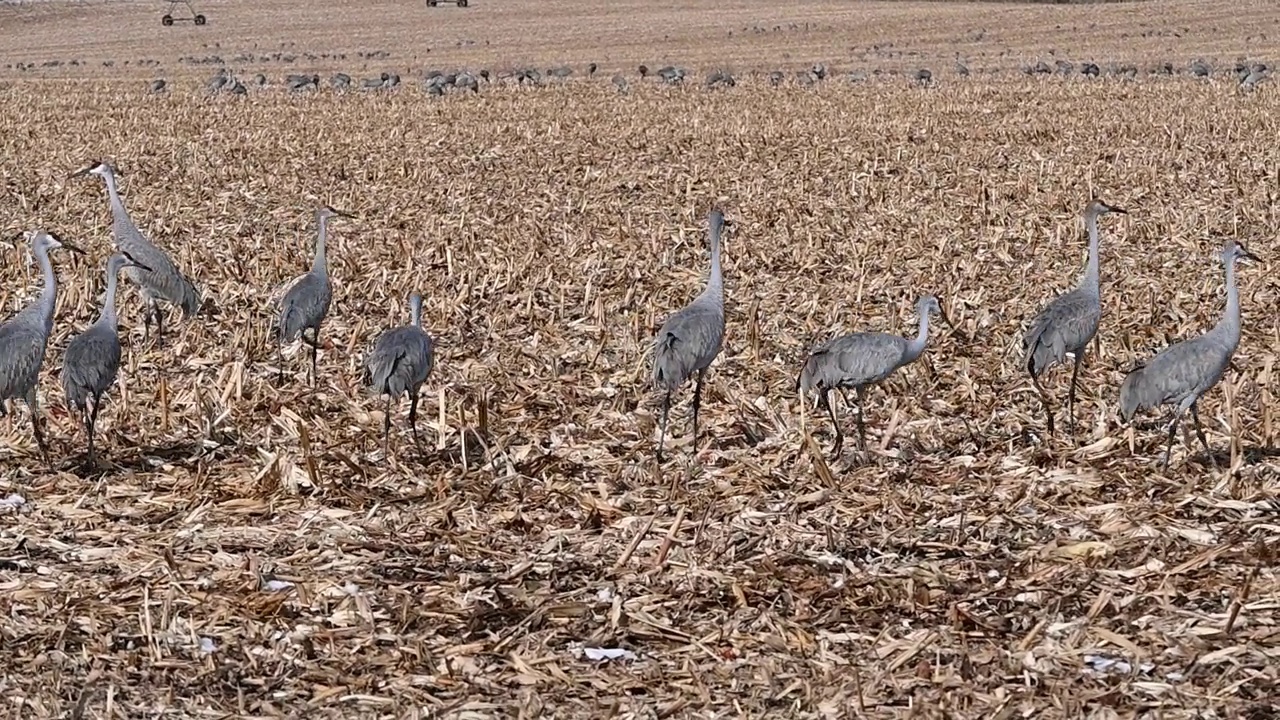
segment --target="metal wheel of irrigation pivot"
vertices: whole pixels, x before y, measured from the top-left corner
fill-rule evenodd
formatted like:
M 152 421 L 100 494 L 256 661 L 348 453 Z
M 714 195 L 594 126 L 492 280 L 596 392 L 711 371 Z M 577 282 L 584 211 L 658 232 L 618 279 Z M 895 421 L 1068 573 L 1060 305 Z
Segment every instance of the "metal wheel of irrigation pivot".
M 206 25 L 206 17 L 202 14 L 196 13 L 189 0 L 166 0 L 168 3 L 168 9 L 161 19 L 162 25 L 167 27 L 172 25 L 176 22 L 185 22 L 189 21 L 196 25 Z M 188 17 L 175 17 L 174 10 L 180 6 L 184 6 L 188 12 Z

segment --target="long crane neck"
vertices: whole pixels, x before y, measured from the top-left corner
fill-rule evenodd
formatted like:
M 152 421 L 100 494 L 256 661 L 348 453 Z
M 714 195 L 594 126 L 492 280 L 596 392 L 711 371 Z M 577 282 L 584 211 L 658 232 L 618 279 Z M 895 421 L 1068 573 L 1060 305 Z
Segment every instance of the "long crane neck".
M 1081 286 L 1085 288 L 1092 289 L 1096 292 L 1099 287 L 1099 239 L 1098 218 L 1097 214 L 1089 213 L 1086 217 L 1086 226 L 1089 238 L 1088 258 Z
M 48 248 L 38 247 L 36 254 L 44 276 L 44 282 L 39 302 L 41 316 L 46 334 L 50 332 L 52 328 L 57 292 L 57 279 L 51 261 Z
M 1228 342 L 1233 349 L 1238 345 L 1241 331 L 1241 322 L 1238 292 L 1235 275 L 1235 259 L 1229 255 L 1225 259 L 1225 266 L 1227 302 L 1224 314 L 1217 327 L 1220 332 L 1224 333 Z
M 420 328 L 422 324 L 422 302 L 420 298 L 414 297 L 411 301 L 411 324 Z
M 723 276 L 721 260 L 721 226 L 714 222 L 710 228 L 711 262 L 711 268 L 707 286 L 704 295 L 714 299 L 723 305 Z
M 322 215 L 319 219 L 318 224 L 318 232 L 315 247 L 315 254 L 312 269 L 313 272 L 323 275 L 327 273 L 326 256 L 326 249 L 327 229 L 328 219 Z
M 907 348 L 903 358 L 900 364 L 904 365 L 914 361 L 921 355 L 925 347 L 927 341 L 929 328 L 929 315 L 927 310 L 920 311 L 919 327 L 917 336 L 907 344 Z
M 110 205 L 113 215 L 127 217 L 127 212 L 118 191 L 116 179 L 113 172 L 109 170 L 102 174 L 108 192 Z
M 106 275 L 107 285 L 104 303 L 100 321 L 107 324 L 113 330 L 118 330 L 118 320 L 116 310 L 116 297 L 119 269 L 119 264 L 110 263 Z

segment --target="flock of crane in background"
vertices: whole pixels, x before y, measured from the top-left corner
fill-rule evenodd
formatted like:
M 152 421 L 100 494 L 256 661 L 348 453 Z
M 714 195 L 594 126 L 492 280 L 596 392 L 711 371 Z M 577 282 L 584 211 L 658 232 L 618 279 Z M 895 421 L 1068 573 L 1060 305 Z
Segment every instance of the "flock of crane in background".
M 163 304 L 178 306 L 187 320 L 201 308 L 201 290 L 175 266 L 169 255 L 143 235 L 129 217 L 117 188 L 114 167 L 98 161 L 71 176 L 97 175 L 105 182 L 113 219 L 112 234 L 116 250 L 107 263 L 107 289 L 100 319 L 69 342 L 60 377 L 70 407 L 81 416 L 88 442 L 87 462 L 94 463 L 95 424 L 102 398 L 117 376 L 121 353 L 115 305 L 117 277 L 120 273 L 137 286 L 144 301 L 144 341 L 155 322 L 157 343 L 163 342 Z M 1235 279 L 1235 260 L 1258 260 L 1237 241 L 1227 240 L 1221 252 L 1226 271 L 1227 303 L 1222 319 L 1210 332 L 1170 346 L 1127 375 L 1120 388 L 1121 419 L 1127 424 L 1138 410 L 1174 404 L 1163 465 L 1168 466 L 1175 434 L 1184 413 L 1190 409 L 1197 436 L 1216 466 L 1197 413 L 1197 400 L 1220 380 L 1240 340 L 1240 311 Z M 914 340 L 882 333 L 860 332 L 840 336 L 815 346 L 805 359 L 794 387 L 806 397 L 816 390 L 819 407 L 826 408 L 835 431 L 834 453 L 839 453 L 844 438 L 830 395 L 835 389 L 856 412 L 860 450 L 865 451 L 864 403 L 866 390 L 921 356 L 927 343 L 931 313 L 951 324 L 936 296 L 924 294 L 918 302 L 919 330 Z M 668 317 L 656 335 L 652 351 L 652 380 L 663 395 L 657 457 L 661 461 L 672 395 L 692 378 L 692 439 L 696 450 L 702 389 L 708 369 L 721 350 L 725 327 L 724 283 L 721 262 L 721 237 L 727 225 L 720 209 L 709 214 L 710 271 L 705 290 L 691 302 Z M 1099 284 L 1099 217 L 1125 210 L 1094 198 L 1082 214 L 1089 239 L 1087 264 L 1077 288 L 1054 299 L 1032 320 L 1024 336 L 1024 364 L 1043 404 L 1049 435 L 1054 433 L 1054 406 L 1039 380 L 1046 369 L 1072 356 L 1074 365 L 1066 403 L 1069 429 L 1074 433 L 1074 402 L 1079 370 L 1087 346 L 1096 334 L 1102 309 Z M 30 410 L 36 444 L 47 463 L 49 457 L 37 400 L 38 380 L 53 322 L 57 284 L 49 253 L 58 248 L 84 252 L 40 229 L 29 234 L 33 253 L 43 272 L 44 287 L 39 298 L 0 326 L 0 402 L 22 398 Z M 410 323 L 382 332 L 365 360 L 367 379 L 374 390 L 388 398 L 383 428 L 383 453 L 387 455 L 393 402 L 406 393 L 410 399 L 408 423 L 415 439 L 418 393 L 433 369 L 433 341 L 422 327 L 422 299 L 410 294 Z M 280 345 L 280 381 L 284 381 L 283 345 L 299 338 L 311 348 L 311 383 L 316 381 L 321 326 L 328 314 L 332 293 L 326 261 L 326 234 L 330 220 L 352 215 L 326 206 L 317 211 L 318 228 L 312 269 L 294 279 L 284 292 L 274 330 Z
M 497 72 L 486 69 L 445 71 L 433 69 L 422 74 L 421 86 L 429 95 L 440 96 L 450 91 L 478 93 L 483 84 L 507 82 L 525 86 L 541 86 L 548 82 L 565 82 L 576 73 L 569 65 L 542 69 L 529 67 Z M 1111 76 L 1129 80 L 1136 79 L 1140 73 L 1136 65 L 1124 64 L 1102 67 L 1093 62 L 1075 63 L 1059 59 L 1052 65 L 1044 61 L 1022 67 L 1021 72 L 1030 76 L 1094 77 Z M 266 75 L 260 72 L 247 79 L 242 79 L 225 65 L 204 83 L 209 94 L 245 95 L 252 89 L 264 89 L 271 84 Z M 401 86 L 401 76 L 394 72 L 383 72 L 376 76 L 357 80 L 347 73 L 338 72 L 328 76 L 327 85 L 335 92 L 362 91 L 391 91 Z M 819 63 L 791 73 L 775 70 L 763 75 L 770 86 L 783 86 L 789 76 L 796 85 L 812 86 L 837 76 L 825 63 Z M 1251 90 L 1271 77 L 1272 70 L 1267 63 L 1241 59 L 1226 70 L 1243 90 Z M 653 70 L 641 64 L 636 73 L 641 80 L 652 78 L 665 85 L 683 85 L 692 74 L 686 67 L 670 65 Z M 323 86 L 320 74 L 294 74 L 286 75 L 281 84 L 291 92 L 318 91 Z M 714 69 L 704 77 L 703 86 L 708 89 L 736 86 L 738 80 L 727 69 Z M 869 71 L 854 68 L 843 75 L 848 82 L 861 82 L 875 76 L 899 74 L 895 71 L 878 69 Z M 1184 73 L 1196 78 L 1208 79 L 1215 73 L 1208 62 L 1198 59 L 1189 64 Z M 934 72 L 927 67 L 905 73 L 915 83 L 928 86 L 934 82 Z M 1153 76 L 1174 76 L 1179 72 L 1172 63 L 1164 63 L 1148 71 Z M 619 92 L 626 93 L 630 86 L 626 75 L 618 72 L 610 80 Z M 167 92 L 169 86 L 166 80 L 159 78 L 151 81 L 150 88 L 153 93 Z M 969 77 L 972 71 L 957 59 L 953 68 L 956 76 Z M 591 62 L 582 74 L 589 79 L 594 78 L 599 66 Z

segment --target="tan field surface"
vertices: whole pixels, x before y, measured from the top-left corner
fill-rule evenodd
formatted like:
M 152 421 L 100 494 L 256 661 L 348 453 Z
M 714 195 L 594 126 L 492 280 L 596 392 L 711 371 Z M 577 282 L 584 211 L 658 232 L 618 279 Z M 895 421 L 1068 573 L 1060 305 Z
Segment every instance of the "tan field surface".
M 470 5 L 196 2 L 209 24 L 161 26 L 167 2 L 52 2 L 0 4 L 0 320 L 9 321 L 41 294 L 27 232 L 46 228 L 86 252 L 53 251 L 58 302 L 37 391 L 50 457 L 38 453 L 26 404 L 14 398 L 0 422 L 0 718 L 658 718 L 1262 719 L 1280 716 L 1277 348 L 1280 90 L 1271 78 L 1243 88 L 1234 65 L 1280 61 L 1280 5 L 1183 0 L 1079 5 L 885 2 L 474 2 Z M 84 430 L 61 389 L 66 345 L 100 314 L 113 221 L 102 179 L 71 174 L 101 159 L 114 163 L 131 220 L 200 287 L 204 304 L 190 321 L 166 304 L 164 340 L 144 331 L 142 296 L 127 279 L 119 283 L 121 365 L 98 418 L 99 463 L 87 464 Z M 1229 368 L 1197 405 L 1210 454 L 1185 415 L 1163 468 L 1170 405 L 1120 421 L 1118 392 L 1127 372 L 1172 343 L 1210 331 L 1227 305 L 1221 247 L 1233 238 L 1260 258 L 1236 267 L 1243 330 Z M 923 355 L 865 393 L 866 450 L 859 450 L 856 415 L 834 395 L 846 442 L 837 454 L 827 411 L 799 400 L 795 378 L 814 343 L 856 329 L 915 336 L 917 298 L 935 293 L 951 324 L 934 319 Z M 724 210 L 725 340 L 707 374 L 694 446 L 688 382 L 674 397 L 664 459 L 655 460 L 662 395 L 651 386 L 650 349 L 664 318 L 702 292 L 708 276 L 707 217 Z M 1081 367 L 1074 428 L 1068 428 L 1069 359 L 1040 376 L 1056 415 L 1053 436 L 1023 361 L 1022 334 L 1037 310 L 1079 281 L 1088 245 L 1080 213 L 1093 196 L 1129 210 L 1100 219 L 1102 321 Z M 404 398 L 393 406 L 389 456 L 381 449 L 386 402 L 365 384 L 362 365 L 379 331 L 407 322 L 411 291 L 421 292 L 436 365 L 422 390 L 415 439 Z M 333 292 L 312 387 L 309 347 L 272 339 L 281 288 L 312 265 L 316 210 L 326 204 L 356 215 L 331 221 L 326 251 Z M 476 91 L 427 92 L 424 71 L 490 70 Z M 329 81 L 339 71 L 360 82 L 387 71 L 403 79 L 394 90 L 335 92 Z M 640 64 L 688 68 L 683 84 L 638 76 Z M 246 86 L 243 95 L 204 88 L 218 67 Z M 317 73 L 319 89 L 289 92 L 288 73 Z M 703 86 L 717 67 L 736 74 L 734 86 Z M 542 71 L 536 85 L 507 76 L 526 67 Z M 1195 59 L 1211 64 L 1208 79 L 1188 72 Z M 795 74 L 822 62 L 825 80 Z

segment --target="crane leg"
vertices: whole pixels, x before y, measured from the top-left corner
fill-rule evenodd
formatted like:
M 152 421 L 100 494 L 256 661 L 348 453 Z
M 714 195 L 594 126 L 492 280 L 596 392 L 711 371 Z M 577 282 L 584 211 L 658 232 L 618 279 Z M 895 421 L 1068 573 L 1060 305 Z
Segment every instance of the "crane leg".
M 282 386 L 285 382 L 285 378 L 283 352 L 283 346 L 284 342 L 283 337 L 281 337 L 277 347 L 278 347 L 278 384 Z
M 857 397 L 857 423 L 860 439 L 860 448 L 864 453 L 866 449 L 865 432 L 864 412 L 865 402 L 865 389 L 861 386 L 855 387 L 855 393 Z
M 317 379 L 318 356 L 319 340 L 319 325 L 312 327 L 312 338 L 310 342 L 311 348 L 312 369 L 311 380 L 312 386 L 315 387 Z
M 820 398 L 820 402 L 827 410 L 833 425 L 835 439 L 832 450 L 832 455 L 839 455 L 843 442 L 843 435 L 830 398 L 830 388 L 824 388 L 821 393 Z
M 1197 403 L 1193 402 L 1190 406 L 1190 410 L 1197 436 L 1205 450 L 1216 471 L 1219 468 L 1216 459 L 1208 444 L 1198 416 Z
M 662 463 L 662 457 L 663 447 L 668 420 L 671 395 L 670 389 L 664 393 L 662 403 L 660 421 L 660 439 L 656 454 L 657 463 Z
M 1173 416 L 1168 428 L 1168 434 L 1167 447 L 1162 466 L 1162 471 L 1167 470 L 1170 461 L 1172 448 L 1183 409 L 1179 407 L 1174 411 Z
M 49 456 L 45 438 L 40 422 L 40 416 L 38 402 L 35 389 L 34 387 L 29 390 L 24 399 L 30 411 L 33 427 L 33 431 L 37 446 L 45 462 L 48 463 Z
M 95 442 L 96 419 L 98 414 L 101 394 L 96 392 L 93 399 L 93 406 L 86 416 L 86 427 L 88 438 L 88 459 L 91 464 L 95 459 Z
M 157 347 L 163 344 L 163 313 L 158 303 L 153 300 L 151 303 L 152 312 L 154 312 L 157 329 Z
M 1052 405 L 1048 394 L 1040 384 L 1038 378 L 1033 375 L 1032 380 L 1033 384 L 1039 395 L 1045 412 L 1047 423 L 1047 432 L 1051 437 L 1054 433 L 1054 422 Z
M 693 433 L 692 444 L 692 449 L 696 455 L 698 436 L 698 417 L 701 401 L 701 393 L 706 371 L 704 369 L 699 371 L 695 381 L 694 395 L 692 403 L 692 429 Z
M 1070 386 L 1069 387 L 1067 404 L 1068 414 L 1068 432 L 1074 435 L 1075 431 L 1074 410 L 1074 404 L 1078 374 L 1083 360 L 1083 349 L 1075 356 Z
M 409 422 L 412 434 L 416 443 L 420 441 L 416 427 L 418 395 L 415 391 L 411 396 L 410 402 L 411 400 L 409 415 Z
M 389 435 L 391 423 L 391 418 L 392 404 L 389 392 L 387 396 L 386 408 L 384 416 L 384 459 L 389 457 Z

